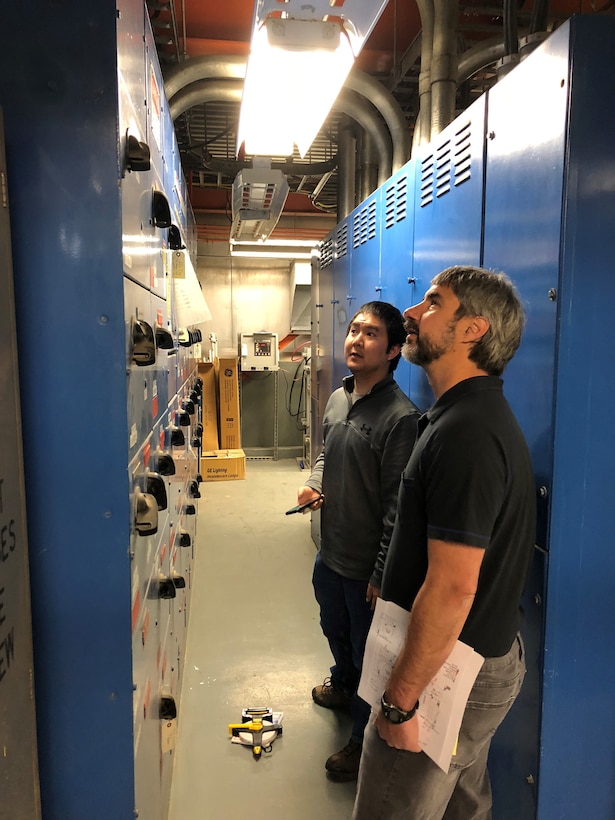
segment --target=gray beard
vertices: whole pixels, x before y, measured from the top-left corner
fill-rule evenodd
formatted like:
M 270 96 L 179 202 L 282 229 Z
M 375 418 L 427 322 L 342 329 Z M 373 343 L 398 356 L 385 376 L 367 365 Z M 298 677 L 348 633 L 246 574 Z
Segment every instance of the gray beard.
M 430 364 L 438 359 L 449 350 L 454 338 L 454 332 L 456 321 L 449 322 L 448 330 L 439 343 L 431 342 L 418 336 L 414 344 L 404 343 L 401 350 L 403 358 L 411 363 L 424 367 Z
M 402 357 L 407 361 L 413 364 L 423 367 L 430 364 L 442 356 L 447 351 L 448 347 L 444 345 L 439 346 L 428 343 L 426 344 L 418 340 L 415 344 L 405 343 L 402 347 Z

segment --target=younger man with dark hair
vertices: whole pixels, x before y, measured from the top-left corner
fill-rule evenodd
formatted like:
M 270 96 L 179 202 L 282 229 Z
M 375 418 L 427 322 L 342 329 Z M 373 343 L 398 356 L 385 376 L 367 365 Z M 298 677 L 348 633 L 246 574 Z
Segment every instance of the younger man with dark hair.
M 323 420 L 323 448 L 306 483 L 298 492 L 298 504 L 304 504 L 315 498 L 312 510 L 321 508 L 320 550 L 315 561 L 313 584 L 320 610 L 322 630 L 329 643 L 334 660 L 330 677 L 312 691 L 314 702 L 323 707 L 350 711 L 353 719 L 352 737 L 345 748 L 327 759 L 325 766 L 330 779 L 341 781 L 357 779 L 364 729 L 369 716 L 369 707 L 357 694 L 366 640 L 380 588 L 384 562 L 393 527 L 400 474 L 407 462 L 415 437 L 418 410 L 396 384 L 392 374 L 399 361 L 405 337 L 403 318 L 398 309 L 385 302 L 371 302 L 362 306 L 350 321 L 344 348 L 346 363 L 351 373 L 328 400 Z

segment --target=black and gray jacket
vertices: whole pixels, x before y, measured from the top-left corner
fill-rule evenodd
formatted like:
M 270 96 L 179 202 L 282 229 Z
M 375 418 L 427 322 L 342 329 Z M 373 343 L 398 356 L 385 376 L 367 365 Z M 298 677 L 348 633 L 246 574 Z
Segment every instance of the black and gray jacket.
M 316 461 L 306 485 L 324 494 L 325 498 L 321 511 L 320 551 L 322 560 L 329 568 L 350 579 L 369 581 L 375 588 L 380 588 L 384 561 L 393 529 L 400 476 L 408 461 L 415 439 L 419 411 L 390 375 L 373 387 L 369 394 L 352 403 L 354 377 L 348 376 L 343 381 L 343 386 L 332 394 L 327 404 L 323 420 L 323 449 Z

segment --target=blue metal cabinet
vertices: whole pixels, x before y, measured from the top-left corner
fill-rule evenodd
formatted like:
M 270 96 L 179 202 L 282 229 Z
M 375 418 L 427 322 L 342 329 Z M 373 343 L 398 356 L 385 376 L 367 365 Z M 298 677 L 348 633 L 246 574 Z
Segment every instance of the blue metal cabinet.
M 427 288 L 432 277 L 444 268 L 456 264 L 479 264 L 481 257 L 485 116 L 486 97 L 477 100 L 438 135 L 418 156 L 415 189 L 415 210 L 414 273 L 419 287 Z
M 366 302 L 382 299 L 381 272 L 381 250 L 382 190 L 378 188 L 350 213 L 348 220 L 352 228 L 350 239 L 351 253 L 348 275 L 348 288 L 346 296 L 349 318 Z
M 505 272 L 515 281 L 527 311 L 527 325 L 520 348 L 504 374 L 505 391 L 528 441 L 536 477 L 539 514 L 536 562 L 548 566 L 548 557 L 540 552 L 548 547 L 548 508 L 552 486 L 554 379 L 556 360 L 556 298 L 558 279 L 568 91 L 568 51 L 551 39 L 493 88 L 489 95 L 489 107 L 485 199 L 484 265 Z M 541 605 L 526 605 L 522 630 L 526 643 L 539 651 L 528 652 L 528 674 L 517 702 L 495 738 L 490 757 L 495 807 L 502 820 L 529 820 L 536 816 L 539 785 L 539 754 L 543 664 L 544 590 L 537 591 Z M 546 579 L 547 567 L 542 566 L 542 575 Z
M 481 260 L 482 242 L 482 215 L 486 97 L 477 100 L 422 150 L 417 158 L 414 209 L 414 257 L 413 276 L 417 302 L 421 300 L 435 274 L 452 265 L 479 264 Z M 411 378 L 411 397 L 420 408 L 424 409 L 433 402 L 433 395 L 422 370 L 413 366 Z

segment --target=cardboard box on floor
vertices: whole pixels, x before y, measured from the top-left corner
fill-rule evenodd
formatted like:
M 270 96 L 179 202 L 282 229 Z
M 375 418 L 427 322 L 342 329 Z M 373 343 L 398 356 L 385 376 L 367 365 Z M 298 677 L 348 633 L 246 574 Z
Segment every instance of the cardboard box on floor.
M 214 363 L 210 362 L 200 362 L 198 365 L 198 372 L 199 376 L 202 380 L 202 423 L 203 427 L 202 446 L 202 450 L 215 450 L 219 449 L 218 418 L 217 382 Z
M 218 390 L 218 405 L 219 411 L 218 415 L 219 445 L 220 449 L 236 450 L 241 448 L 239 397 L 238 362 L 237 357 L 231 358 L 218 358 L 215 363 L 216 367 Z
M 202 451 L 200 466 L 200 473 L 204 481 L 216 481 L 245 479 L 246 459 L 243 449 L 230 449 L 224 450 Z

